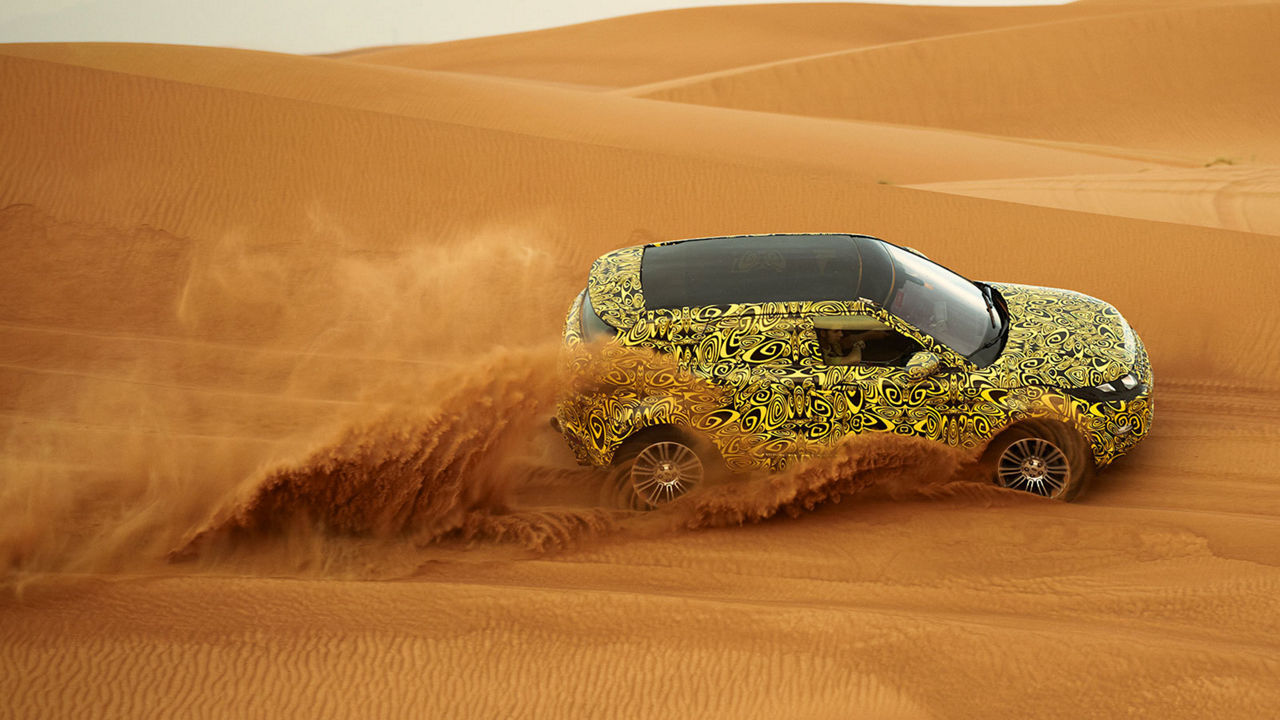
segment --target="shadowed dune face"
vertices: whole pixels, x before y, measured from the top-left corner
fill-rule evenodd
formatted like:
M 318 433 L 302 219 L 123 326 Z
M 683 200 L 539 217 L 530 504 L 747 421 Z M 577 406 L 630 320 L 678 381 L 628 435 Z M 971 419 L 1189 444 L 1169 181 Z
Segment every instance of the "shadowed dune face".
M 505 716 L 910 717 L 1269 717 L 1277 695 L 1280 493 L 1280 314 L 1273 300 L 1277 272 L 1275 4 L 1092 3 L 1043 8 L 934 8 L 826 4 L 692 9 L 436 46 L 377 48 L 319 58 L 208 48 L 65 44 L 0 46 L 0 548 L 0 693 L 19 716 Z M 916 249 L 971 278 L 1072 288 L 1114 303 L 1146 341 L 1158 380 L 1154 429 L 1141 446 L 1098 477 L 1083 503 L 1055 504 L 990 487 L 949 449 L 886 435 L 849 438 L 832 456 L 777 473 L 709 484 L 651 514 L 613 508 L 607 475 L 578 466 L 546 422 L 556 391 L 560 329 L 594 257 L 617 247 L 702 235 L 804 231 L 866 232 Z

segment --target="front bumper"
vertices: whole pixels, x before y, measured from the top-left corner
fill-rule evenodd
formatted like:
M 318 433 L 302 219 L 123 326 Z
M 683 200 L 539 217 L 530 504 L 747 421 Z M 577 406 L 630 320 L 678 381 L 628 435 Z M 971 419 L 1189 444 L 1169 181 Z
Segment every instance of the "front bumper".
M 1149 433 L 1154 415 L 1154 401 L 1149 387 L 1146 392 L 1128 401 L 1084 403 L 1081 419 L 1089 438 L 1096 465 L 1101 469 L 1133 448 Z

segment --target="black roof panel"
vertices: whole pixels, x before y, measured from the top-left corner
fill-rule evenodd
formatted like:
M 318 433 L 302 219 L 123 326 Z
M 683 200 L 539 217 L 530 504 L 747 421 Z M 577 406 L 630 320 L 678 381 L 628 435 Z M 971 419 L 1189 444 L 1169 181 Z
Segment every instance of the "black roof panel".
M 709 238 L 646 246 L 640 272 L 646 307 L 653 309 L 766 302 L 873 299 L 881 302 L 892 284 L 892 266 L 879 240 L 862 236 L 827 234 L 804 234 L 796 235 L 768 235 Z

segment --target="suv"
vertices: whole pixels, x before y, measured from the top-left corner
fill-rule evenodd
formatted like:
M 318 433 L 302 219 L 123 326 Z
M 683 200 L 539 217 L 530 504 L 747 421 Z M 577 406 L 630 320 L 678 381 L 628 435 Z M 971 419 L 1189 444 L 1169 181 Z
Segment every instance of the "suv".
M 778 234 L 693 239 L 624 248 L 600 256 L 570 309 L 564 333 L 575 380 L 572 390 L 561 397 L 554 422 L 581 463 L 614 468 L 634 507 L 655 507 L 686 492 L 710 470 L 779 469 L 794 460 L 824 454 L 850 434 L 881 432 L 924 437 L 979 454 L 999 485 L 1069 501 L 1082 491 L 1093 473 L 1133 447 L 1149 430 L 1153 412 L 1151 367 L 1142 341 L 1113 306 L 1077 292 L 1031 286 L 970 281 L 915 252 L 862 234 Z

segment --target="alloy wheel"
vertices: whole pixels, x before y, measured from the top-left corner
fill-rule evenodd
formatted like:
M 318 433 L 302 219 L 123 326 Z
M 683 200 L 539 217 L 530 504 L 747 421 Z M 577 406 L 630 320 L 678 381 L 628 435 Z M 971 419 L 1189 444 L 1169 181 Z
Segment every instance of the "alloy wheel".
M 638 500 L 649 507 L 656 507 L 671 501 L 687 492 L 702 481 L 704 472 L 703 464 L 693 449 L 679 442 L 665 441 L 652 444 L 644 448 L 636 457 L 630 471 L 630 482 Z
M 1009 445 L 1000 456 L 997 465 L 997 481 L 1004 487 L 1025 491 L 1054 499 L 1063 494 L 1070 478 L 1070 462 L 1063 450 L 1050 441 L 1036 437 L 1020 438 Z

